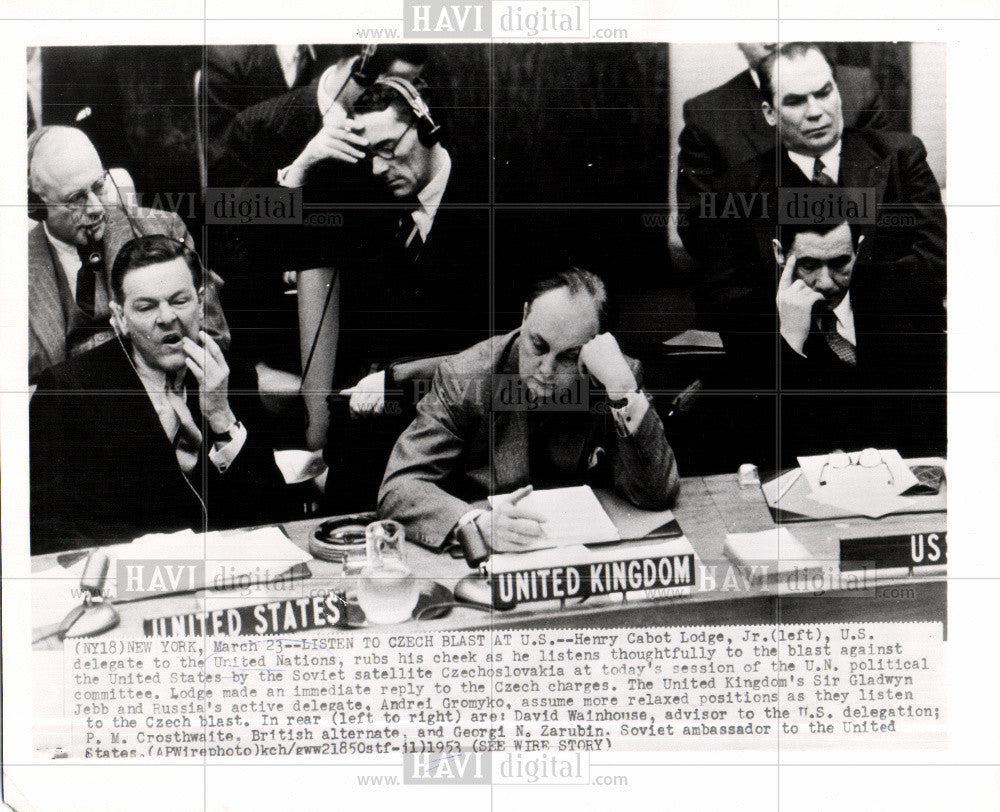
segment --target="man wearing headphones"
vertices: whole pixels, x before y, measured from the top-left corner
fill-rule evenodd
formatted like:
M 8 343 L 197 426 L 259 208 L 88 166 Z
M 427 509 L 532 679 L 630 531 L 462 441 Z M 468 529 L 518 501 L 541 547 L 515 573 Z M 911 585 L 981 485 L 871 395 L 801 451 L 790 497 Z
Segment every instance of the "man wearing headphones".
M 33 383 L 46 368 L 111 338 L 108 272 L 122 244 L 138 235 L 159 233 L 193 246 L 191 237 L 177 213 L 138 208 L 131 211 L 87 136 L 80 129 L 64 126 L 45 126 L 33 133 L 28 143 L 29 216 L 40 222 L 29 231 L 29 378 Z M 214 274 L 206 288 L 206 331 L 224 348 L 229 347 L 230 333 L 215 289 L 222 281 Z
M 109 278 L 114 339 L 42 372 L 30 405 L 31 538 L 33 554 L 133 539 L 147 533 L 244 525 L 282 518 L 282 480 L 274 462 L 251 369 L 231 368 L 218 344 L 203 328 L 204 271 L 195 252 L 183 243 L 164 235 L 150 235 L 128 241 L 118 253 Z
M 347 249 L 342 263 L 339 331 L 334 384 L 351 387 L 341 392 L 350 399 L 331 398 L 331 421 L 325 457 L 332 472 L 346 465 L 356 486 L 357 504 L 372 504 L 391 446 L 413 412 L 416 400 L 405 394 L 392 403 L 392 414 L 401 419 L 376 419 L 362 430 L 340 410 L 349 410 L 352 417 L 386 411 L 386 392 L 408 389 L 396 361 L 453 353 L 489 335 L 489 256 L 488 207 L 455 201 L 464 187 L 432 114 L 417 88 L 400 77 L 382 77 L 357 100 L 347 123 L 363 141 L 357 151 L 370 161 L 370 172 L 387 192 L 388 202 L 379 208 L 349 212 Z M 359 472 L 361 457 L 370 470 Z

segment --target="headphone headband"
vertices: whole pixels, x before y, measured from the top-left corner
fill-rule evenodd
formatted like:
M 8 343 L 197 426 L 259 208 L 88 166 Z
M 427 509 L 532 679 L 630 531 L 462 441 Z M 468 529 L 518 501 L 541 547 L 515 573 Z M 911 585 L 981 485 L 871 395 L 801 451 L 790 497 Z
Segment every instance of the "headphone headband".
M 434 122 L 427 104 L 413 83 L 401 77 L 393 76 L 384 76 L 377 79 L 373 84 L 388 87 L 396 91 L 407 103 L 417 120 L 418 134 L 422 143 L 426 146 L 432 146 L 439 140 L 441 127 Z

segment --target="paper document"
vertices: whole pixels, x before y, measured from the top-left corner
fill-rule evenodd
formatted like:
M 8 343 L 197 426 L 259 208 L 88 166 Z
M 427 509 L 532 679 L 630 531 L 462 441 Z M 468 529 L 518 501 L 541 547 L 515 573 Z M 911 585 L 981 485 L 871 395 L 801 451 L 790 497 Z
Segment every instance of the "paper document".
M 544 516 L 545 520 L 542 526 L 545 537 L 553 546 L 574 545 L 617 540 L 621 538 L 617 529 L 589 486 L 573 487 L 533 491 L 516 503 Z M 500 501 L 509 499 L 509 494 L 488 497 L 490 505 L 494 506 Z
M 244 590 L 289 576 L 290 569 L 296 577 L 310 577 L 308 569 L 296 566 L 313 559 L 311 555 L 293 544 L 278 527 L 266 527 L 251 531 L 197 533 L 187 530 L 166 534 L 150 534 L 132 542 L 103 548 L 109 557 L 109 567 L 104 589 L 104 597 L 119 602 L 131 601 L 151 596 L 199 590 Z M 79 582 L 86 564 L 84 559 L 67 568 L 57 566 L 33 574 L 34 590 L 44 598 L 36 601 L 31 623 L 36 627 L 60 621 L 68 611 L 83 600 Z
M 786 527 L 780 527 L 757 532 L 727 534 L 724 549 L 725 554 L 735 563 L 751 570 L 748 576 L 755 583 L 770 579 L 777 575 L 793 571 L 808 572 L 819 568 L 820 564 L 792 534 Z
M 857 464 L 862 452 L 856 451 L 849 454 L 850 466 L 835 468 L 829 464 L 832 457 L 828 454 L 804 457 L 798 457 L 799 464 L 813 493 L 840 491 L 847 494 L 867 491 L 884 496 L 898 496 L 918 482 L 896 449 L 885 449 L 877 451 L 882 461 L 878 466 L 865 468 Z M 827 484 L 821 485 L 821 479 Z

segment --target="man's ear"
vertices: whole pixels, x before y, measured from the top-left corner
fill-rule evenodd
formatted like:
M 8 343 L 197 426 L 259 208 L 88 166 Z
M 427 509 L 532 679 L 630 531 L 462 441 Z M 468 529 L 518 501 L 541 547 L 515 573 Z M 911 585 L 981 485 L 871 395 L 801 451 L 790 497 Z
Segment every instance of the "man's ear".
M 113 300 L 109 302 L 110 313 L 111 312 L 110 322 L 117 335 L 128 336 L 128 329 L 123 314 L 121 306 Z
M 771 127 L 775 127 L 777 124 L 777 115 L 772 105 L 766 101 L 762 101 L 761 106 L 762 112 L 766 121 Z
M 783 268 L 785 263 L 785 255 L 781 243 L 776 239 L 772 239 L 772 247 L 775 259 L 778 265 Z

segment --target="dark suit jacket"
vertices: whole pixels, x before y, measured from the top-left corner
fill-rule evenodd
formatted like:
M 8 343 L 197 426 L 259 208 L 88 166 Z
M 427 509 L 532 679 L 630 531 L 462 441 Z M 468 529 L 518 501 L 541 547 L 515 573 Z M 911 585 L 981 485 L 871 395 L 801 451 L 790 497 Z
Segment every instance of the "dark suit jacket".
M 47 368 L 65 359 L 67 355 L 67 318 L 60 295 L 57 274 L 64 273 L 58 266 L 42 224 L 38 223 L 28 233 L 29 262 L 29 380 L 33 381 Z M 164 234 L 193 247 L 192 237 L 177 214 L 153 209 L 139 209 L 133 214 L 131 224 L 121 208 L 108 208 L 104 236 L 102 240 L 106 275 L 103 286 L 99 285 L 96 295 L 95 319 L 106 322 L 110 315 L 108 304 L 110 270 L 121 247 L 135 237 L 133 227 L 141 234 Z M 206 329 L 224 350 L 230 345 L 230 333 L 219 299 L 218 290 L 222 285 L 222 279 L 213 273 L 206 283 Z M 97 339 L 96 344 L 111 337 L 110 324 Z
M 432 545 L 442 543 L 472 502 L 535 482 L 537 473 L 529 469 L 529 413 L 523 409 L 500 409 L 502 386 L 517 378 L 519 330 L 478 344 L 444 362 L 435 374 L 430 392 L 419 403 L 417 417 L 398 440 L 390 458 L 379 495 L 378 516 L 397 519 Z M 548 413 L 551 433 L 549 465 L 561 471 L 568 484 L 605 484 L 642 509 L 664 509 L 672 503 L 679 486 L 676 464 L 656 411 L 651 406 L 635 434 L 620 438 L 610 413 L 592 407 L 587 409 Z M 590 464 L 598 447 L 604 450 L 604 462 L 592 468 Z M 632 367 L 641 375 L 638 361 Z
M 231 467 L 222 475 L 208 459 L 208 433 L 200 415 L 196 388 L 188 387 L 188 406 L 207 439 L 191 477 L 184 477 L 149 397 L 117 339 L 45 371 L 30 404 L 31 554 L 131 540 L 146 533 L 249 525 L 282 518 L 283 484 L 267 440 L 266 422 L 251 369 L 231 368 L 230 403 L 235 416 L 247 427 L 248 439 Z M 208 509 L 204 515 L 199 497 Z
M 274 44 L 256 44 L 240 46 L 207 46 L 205 56 L 206 60 L 201 83 L 206 142 L 210 165 L 220 158 L 220 152 L 226 148 L 226 132 L 233 119 L 242 111 L 268 99 L 285 94 L 289 91 Z M 339 54 L 329 47 L 315 46 L 316 62 L 308 64 L 297 76 L 295 87 L 307 86 Z M 315 84 L 312 96 L 315 100 Z
M 707 325 L 721 332 L 729 365 L 725 385 L 755 393 L 762 409 L 752 421 L 758 426 L 778 426 L 780 436 L 763 438 L 772 451 L 780 438 L 785 461 L 807 443 L 826 451 L 874 436 L 882 441 L 918 451 L 943 447 L 945 367 L 946 223 L 940 192 L 919 139 L 901 132 L 844 130 L 839 185 L 867 191 L 870 222 L 862 222 L 858 230 L 864 237 L 851 281 L 851 300 L 857 339 L 857 369 L 845 369 L 822 343 L 812 340 L 808 363 L 791 351 L 780 337 L 775 301 L 778 276 L 770 241 L 778 235 L 778 188 L 807 188 L 810 182 L 782 149 L 780 157 L 773 149 L 729 172 L 717 185 L 719 200 L 739 194 L 755 195 L 749 216 L 691 219 L 706 266 L 697 293 L 698 310 Z M 751 414 L 746 410 L 734 428 L 741 444 L 752 438 L 745 429 Z
M 765 121 L 761 108 L 761 94 L 748 69 L 716 88 L 686 101 L 683 107 L 684 127 L 679 136 L 680 152 L 678 159 L 677 200 L 681 213 L 698 204 L 699 195 L 714 188 L 717 181 L 728 171 L 779 145 L 777 130 Z M 842 100 L 845 127 L 881 129 L 886 126 L 877 86 L 868 70 L 851 66 L 837 66 L 837 81 Z M 680 235 L 689 251 L 687 229 L 679 228 Z

